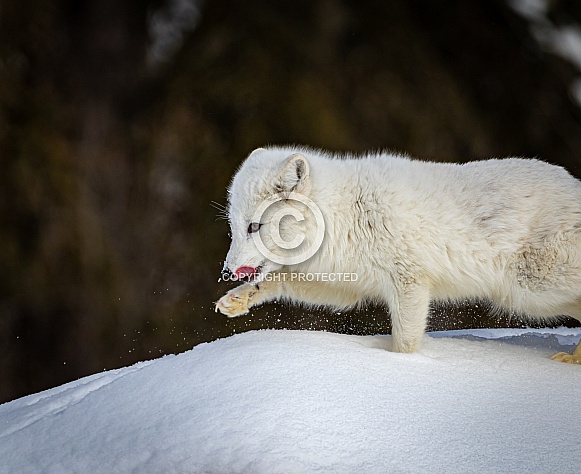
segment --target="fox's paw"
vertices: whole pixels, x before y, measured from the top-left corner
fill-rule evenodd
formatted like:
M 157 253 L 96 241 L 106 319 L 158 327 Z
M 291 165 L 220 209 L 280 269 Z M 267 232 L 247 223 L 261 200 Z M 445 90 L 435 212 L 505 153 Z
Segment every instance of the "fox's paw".
M 570 354 L 565 352 L 559 352 L 551 357 L 552 360 L 573 364 L 581 364 L 581 355 Z
M 257 291 L 256 287 L 250 284 L 244 284 L 231 290 L 227 293 L 216 303 L 215 308 L 216 313 L 219 311 L 223 314 L 229 317 L 234 317 L 241 316 L 248 313 L 251 306 L 250 299 Z

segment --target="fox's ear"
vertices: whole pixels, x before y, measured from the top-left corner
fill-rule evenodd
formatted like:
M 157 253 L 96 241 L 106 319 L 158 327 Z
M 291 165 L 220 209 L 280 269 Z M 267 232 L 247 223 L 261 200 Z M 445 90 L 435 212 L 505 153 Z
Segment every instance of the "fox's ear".
M 310 182 L 309 175 L 310 169 L 308 161 L 302 154 L 296 153 L 289 157 L 285 162 L 279 176 L 280 190 L 284 192 L 296 192 L 306 194 L 310 191 Z
M 249 157 L 257 153 L 267 151 L 263 148 L 258 148 L 254 150 L 250 153 Z

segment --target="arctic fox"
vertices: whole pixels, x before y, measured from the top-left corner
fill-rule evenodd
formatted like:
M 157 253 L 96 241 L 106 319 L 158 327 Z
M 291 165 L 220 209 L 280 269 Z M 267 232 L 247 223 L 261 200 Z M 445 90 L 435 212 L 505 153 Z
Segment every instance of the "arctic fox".
M 247 281 L 224 295 L 216 304 L 216 310 L 230 317 L 246 314 L 252 306 L 278 299 L 343 309 L 371 301 L 385 304 L 392 318 L 392 351 L 412 353 L 420 348 L 432 300 L 486 299 L 496 308 L 544 322 L 566 314 L 581 321 L 581 183 L 560 167 L 533 159 L 507 158 L 457 164 L 420 161 L 389 153 L 369 154 L 362 156 L 338 156 L 308 148 L 270 147 L 253 151 L 237 172 L 228 191 L 228 212 L 232 241 L 224 266 L 224 275 Z M 558 353 L 552 359 L 581 364 L 581 341 L 572 354 Z

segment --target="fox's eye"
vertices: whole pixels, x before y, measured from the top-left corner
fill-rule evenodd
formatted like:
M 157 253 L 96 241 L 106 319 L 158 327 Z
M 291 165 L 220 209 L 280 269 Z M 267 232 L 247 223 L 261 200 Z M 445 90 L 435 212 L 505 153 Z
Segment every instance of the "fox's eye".
M 247 230 L 248 234 L 257 232 L 260 228 L 262 224 L 258 223 L 250 223 Z

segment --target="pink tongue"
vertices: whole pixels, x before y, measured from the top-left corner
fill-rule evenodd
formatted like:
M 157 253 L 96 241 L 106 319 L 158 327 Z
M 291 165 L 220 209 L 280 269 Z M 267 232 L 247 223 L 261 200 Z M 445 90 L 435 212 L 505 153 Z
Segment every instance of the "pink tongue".
M 256 271 L 254 267 L 246 266 L 242 266 L 237 269 L 236 268 L 235 274 L 237 278 L 243 278 L 254 274 Z

